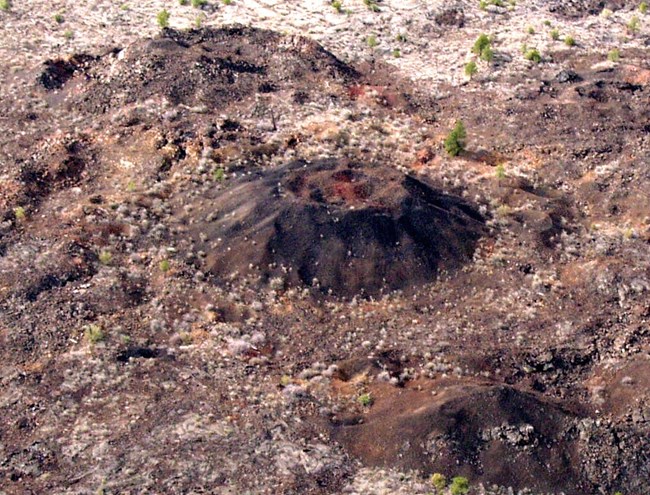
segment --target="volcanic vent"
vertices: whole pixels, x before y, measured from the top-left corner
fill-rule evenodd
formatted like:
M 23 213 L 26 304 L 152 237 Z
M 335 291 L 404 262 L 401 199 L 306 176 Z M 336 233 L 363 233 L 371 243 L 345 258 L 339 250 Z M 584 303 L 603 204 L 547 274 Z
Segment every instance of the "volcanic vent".
M 440 192 L 414 177 L 405 176 L 384 165 L 369 166 L 327 159 L 309 163 L 300 160 L 272 170 L 266 170 L 232 181 L 224 190 L 215 190 L 192 215 L 203 220 L 194 223 L 188 228 L 199 249 L 206 253 L 205 268 L 220 279 L 233 274 L 255 274 L 265 281 L 274 278 L 285 284 L 314 286 L 326 293 L 347 297 L 357 294 L 376 296 L 387 290 L 410 289 L 432 281 L 440 271 L 457 269 L 471 258 L 477 241 L 486 229 L 481 215 L 461 199 Z

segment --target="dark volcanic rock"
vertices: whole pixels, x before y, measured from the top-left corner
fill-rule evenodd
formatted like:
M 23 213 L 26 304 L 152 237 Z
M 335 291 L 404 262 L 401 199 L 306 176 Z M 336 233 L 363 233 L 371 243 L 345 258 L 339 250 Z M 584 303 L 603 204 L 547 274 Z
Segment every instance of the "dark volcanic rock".
M 315 285 L 322 291 L 348 297 L 356 294 L 379 295 L 383 290 L 410 289 L 432 281 L 441 270 L 453 270 L 471 259 L 477 241 L 486 230 L 481 215 L 459 198 L 441 193 L 415 178 L 396 173 L 387 167 L 345 164 L 329 159 L 309 164 L 298 161 L 273 171 L 263 171 L 254 176 L 234 181 L 225 190 L 215 192 L 198 215 L 207 219 L 212 212 L 219 212 L 213 222 L 197 222 L 190 231 L 200 249 L 207 253 L 207 270 L 222 278 L 234 273 L 259 273 L 264 281 L 279 276 L 285 283 Z

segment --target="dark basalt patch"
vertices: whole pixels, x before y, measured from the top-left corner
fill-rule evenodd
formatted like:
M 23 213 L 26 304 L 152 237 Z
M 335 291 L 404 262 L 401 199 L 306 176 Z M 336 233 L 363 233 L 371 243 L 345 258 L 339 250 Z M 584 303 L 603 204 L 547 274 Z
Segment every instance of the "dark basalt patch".
M 486 231 L 483 218 L 473 207 L 459 198 L 442 193 L 413 177 L 402 175 L 385 166 L 366 166 L 329 159 L 310 163 L 298 161 L 275 170 L 258 172 L 255 176 L 232 181 L 224 190 L 215 191 L 201 203 L 200 210 L 192 214 L 196 218 L 206 218 L 213 221 L 195 222 L 189 230 L 199 249 L 207 253 L 205 269 L 220 279 L 228 278 L 232 273 L 256 275 L 264 282 L 279 276 L 286 285 L 306 285 L 318 288 L 321 292 L 346 297 L 362 294 L 372 296 L 396 289 L 411 290 L 434 280 L 440 272 L 457 269 L 470 260 L 478 240 Z
M 375 384 L 369 389 L 374 402 L 370 408 L 360 414 L 341 414 L 331 419 L 332 436 L 350 453 L 368 465 L 380 467 L 397 466 L 403 470 L 419 470 L 422 474 L 455 473 L 468 477 L 473 483 L 498 484 L 518 489 L 526 487 L 545 492 L 576 494 L 592 492 L 583 483 L 576 467 L 579 453 L 575 421 L 581 414 L 562 407 L 538 395 L 518 390 L 510 386 L 467 379 L 444 378 L 431 381 L 422 380 L 400 389 L 387 384 Z M 517 462 L 503 462 L 509 458 Z
M 166 29 L 159 37 L 134 44 L 123 50 L 112 51 L 84 70 L 83 77 L 88 80 L 68 94 L 70 104 L 85 112 L 100 113 L 139 101 L 163 97 L 174 105 L 201 106 L 222 111 L 224 106 L 256 94 L 289 91 L 311 87 L 316 92 L 328 81 L 348 82 L 359 77 L 356 71 L 342 62 L 315 42 L 299 36 L 286 36 L 276 32 L 244 27 L 182 31 Z M 62 88 L 73 76 L 79 65 L 72 60 L 50 60 L 40 78 L 47 89 Z

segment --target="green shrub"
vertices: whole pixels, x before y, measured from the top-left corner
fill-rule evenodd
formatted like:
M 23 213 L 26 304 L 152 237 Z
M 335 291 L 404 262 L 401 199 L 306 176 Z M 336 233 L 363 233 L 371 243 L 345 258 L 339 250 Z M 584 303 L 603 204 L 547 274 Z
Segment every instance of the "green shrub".
M 334 0 L 331 2 L 331 6 L 339 13 L 342 13 L 343 11 L 342 1 Z
M 549 20 L 544 20 L 543 22 L 544 26 L 549 27 L 551 26 L 551 21 Z
M 179 5 L 184 6 L 190 5 L 189 4 L 189 0 L 179 0 Z
M 627 25 L 627 29 L 632 33 L 636 33 L 639 31 L 640 27 L 640 21 L 638 17 L 637 16 L 633 16 L 630 20 Z
M 431 476 L 430 480 L 437 492 L 439 493 L 443 492 L 447 485 L 447 480 L 445 476 L 443 474 L 439 473 L 435 473 Z
M 403 43 L 407 41 L 407 39 L 406 35 L 399 33 L 396 37 L 396 41 Z
M 214 180 L 218 182 L 223 182 L 225 179 L 225 170 L 222 168 L 218 168 L 214 170 L 212 175 Z
M 110 252 L 106 251 L 102 251 L 98 256 L 98 258 L 101 264 L 105 265 L 109 265 L 110 264 L 112 260 L 112 256 Z
M 462 120 L 458 120 L 455 125 L 454 129 L 448 135 L 444 142 L 445 149 L 449 155 L 453 157 L 458 156 L 461 152 L 465 150 L 465 145 L 466 131 Z
M 644 1 L 640 3 L 639 7 L 639 11 L 643 14 L 645 15 L 648 11 L 648 6 L 647 2 Z
M 159 267 L 162 272 L 167 272 L 170 270 L 171 266 L 170 261 L 165 259 L 160 262 Z
M 556 41 L 559 40 L 560 36 L 559 30 L 558 29 L 554 29 L 549 32 L 551 38 Z
M 395 48 L 394 50 L 393 48 L 392 54 L 394 58 L 400 58 L 401 56 L 401 52 L 399 48 Z
M 11 1 L 9 0 L 0 0 L 0 10 L 5 11 L 9 11 L 11 7 Z
M 206 5 L 207 5 L 207 0 L 191 0 L 191 3 L 194 8 L 200 8 Z
M 26 217 L 26 212 L 25 208 L 21 206 L 18 206 L 14 208 L 14 215 L 16 220 L 19 221 L 24 221 Z
M 617 49 L 612 49 L 608 54 L 608 60 L 614 62 L 618 62 L 620 59 L 620 51 Z
M 472 52 L 476 55 L 480 56 L 482 52 L 485 48 L 490 46 L 490 39 L 486 33 L 482 33 L 476 40 L 472 48 Z
M 489 63 L 492 62 L 492 61 L 494 57 L 494 53 L 491 47 L 487 45 L 482 51 L 480 55 L 480 58 L 485 61 Z
M 524 55 L 525 59 L 536 63 L 540 63 L 541 61 L 541 55 L 539 51 L 535 48 L 531 48 L 533 49 L 528 49 Z
M 465 75 L 471 78 L 471 77 L 477 73 L 478 69 L 477 68 L 477 64 L 473 61 L 471 61 L 466 64 L 465 63 L 464 69 Z
M 54 20 L 57 24 L 61 24 L 64 22 L 64 18 L 62 14 L 60 13 L 58 13 L 54 15 Z
M 162 28 L 166 28 L 169 26 L 169 22 L 170 14 L 166 9 L 164 9 L 157 14 L 157 21 L 158 25 Z
M 535 30 L 533 26 L 529 26 L 527 29 L 527 33 L 530 35 L 534 35 L 535 34 Z
M 469 482 L 467 478 L 458 476 L 453 478 L 451 482 L 450 489 L 452 495 L 466 495 L 469 491 Z
M 482 10 L 486 10 L 487 6 L 487 1 L 485 0 L 480 0 L 479 5 L 479 9 Z
M 576 43 L 574 38 L 571 36 L 566 36 L 564 40 L 564 42 L 567 46 L 571 47 L 575 46 Z
M 372 394 L 366 393 L 361 395 L 357 398 L 357 402 L 362 406 L 365 407 L 371 406 L 374 401 L 374 400 L 371 395 Z
M 225 5 L 230 5 L 232 4 L 232 0 L 222 0 L 222 3 Z
M 372 34 L 366 38 L 366 42 L 369 47 L 371 48 L 375 48 L 379 43 L 376 36 L 373 34 Z
M 105 340 L 105 335 L 102 330 L 98 325 L 93 324 L 86 326 L 84 331 L 84 335 L 87 341 L 92 344 L 95 344 L 104 340 Z
M 365 4 L 367 8 L 373 12 L 379 12 L 380 10 L 377 0 L 364 0 L 364 4 Z
M 495 171 L 496 178 L 500 180 L 506 178 L 506 174 L 504 165 L 502 164 L 498 164 Z
M 67 40 L 71 40 L 74 36 L 74 34 L 72 30 L 66 30 L 63 34 L 64 38 Z

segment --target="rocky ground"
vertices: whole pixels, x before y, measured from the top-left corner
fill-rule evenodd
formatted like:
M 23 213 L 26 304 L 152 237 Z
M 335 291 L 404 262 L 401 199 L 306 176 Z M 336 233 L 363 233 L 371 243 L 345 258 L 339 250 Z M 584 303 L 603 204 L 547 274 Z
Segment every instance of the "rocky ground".
M 4 32 L 0 78 L 0 405 L 0 493 L 428 494 L 465 492 L 434 486 L 432 473 L 468 478 L 470 493 L 639 494 L 650 493 L 650 264 L 649 83 L 650 20 L 633 1 L 497 2 L 343 1 L 338 11 L 329 1 L 238 0 L 192 5 L 149 0 L 145 2 L 11 2 L 0 13 Z M 459 119 L 466 125 L 466 151 L 449 157 L 442 142 Z M 488 35 L 491 54 L 471 52 L 480 33 Z M 170 11 L 169 28 L 161 29 L 155 17 L 163 9 Z M 473 60 L 477 69 L 471 77 L 463 69 Z

